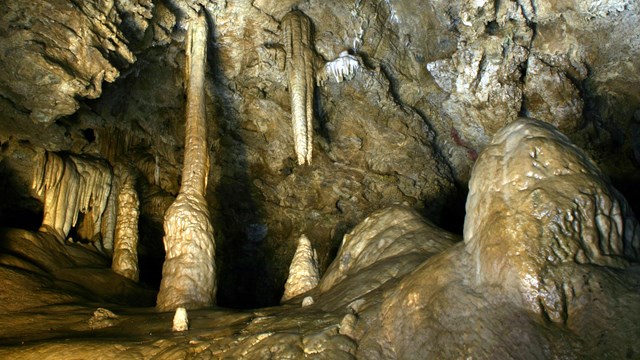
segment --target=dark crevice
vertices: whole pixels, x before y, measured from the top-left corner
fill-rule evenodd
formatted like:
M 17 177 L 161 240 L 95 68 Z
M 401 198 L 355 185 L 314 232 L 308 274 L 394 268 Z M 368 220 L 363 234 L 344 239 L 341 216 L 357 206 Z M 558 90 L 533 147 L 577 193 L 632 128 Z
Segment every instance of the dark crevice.
M 231 308 L 253 308 L 277 305 L 283 291 L 273 286 L 273 274 L 270 273 L 266 253 L 265 242 L 269 229 L 262 219 L 261 210 L 254 191 L 239 116 L 233 107 L 234 95 L 222 70 L 220 52 L 215 43 L 215 24 L 212 17 L 208 16 L 210 39 L 208 49 L 209 78 L 215 109 L 211 109 L 207 114 L 215 114 L 209 126 L 210 138 L 219 136 L 219 146 L 214 153 L 216 158 L 214 162 L 220 164 L 221 175 L 213 193 L 207 194 L 207 198 L 214 209 L 212 216 L 216 242 L 216 255 L 218 286 L 217 301 L 218 305 Z M 211 130 L 215 128 L 221 129 L 213 137 Z
M 465 185 L 461 185 L 454 181 L 455 189 L 447 194 L 440 194 L 441 206 L 429 206 L 425 208 L 423 215 L 432 220 L 439 226 L 454 233 L 461 234 L 465 213 L 465 206 L 467 190 Z M 398 90 L 399 86 L 398 81 L 390 74 L 389 69 L 381 64 L 380 67 L 382 73 L 389 83 L 389 92 L 397 105 L 404 109 L 409 109 L 419 116 L 425 127 L 425 132 L 433 134 L 433 136 L 428 136 L 431 140 L 431 148 L 433 149 L 435 158 L 446 167 L 446 174 L 441 174 L 446 178 L 451 178 L 453 181 L 453 166 L 438 145 L 438 137 L 442 135 L 437 133 L 429 120 L 428 116 L 419 108 L 405 104 Z M 446 214 L 443 217 L 441 213 Z

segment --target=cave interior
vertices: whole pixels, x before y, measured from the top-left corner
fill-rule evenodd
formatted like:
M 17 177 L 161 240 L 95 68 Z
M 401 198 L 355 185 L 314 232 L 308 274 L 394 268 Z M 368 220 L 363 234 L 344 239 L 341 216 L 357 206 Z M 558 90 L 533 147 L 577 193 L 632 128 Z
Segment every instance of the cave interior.
M 612 358 L 640 359 L 640 228 L 636 216 L 640 210 L 640 6 L 634 0 L 507 0 L 503 1 L 317 0 L 37 0 L 0 3 L 0 317 L 0 358 L 29 359 L 129 359 L 275 359 Z

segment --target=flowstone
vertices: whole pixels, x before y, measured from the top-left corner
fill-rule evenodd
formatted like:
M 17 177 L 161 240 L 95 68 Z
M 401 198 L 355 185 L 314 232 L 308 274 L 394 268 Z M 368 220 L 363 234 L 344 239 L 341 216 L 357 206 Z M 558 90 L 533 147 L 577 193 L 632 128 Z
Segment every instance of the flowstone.
M 41 157 L 34 176 L 32 186 L 38 195 L 44 197 L 44 214 L 40 231 L 52 234 L 61 242 L 66 241 L 72 227 L 77 225 L 80 213 L 84 214 L 83 221 L 78 226 L 77 232 L 85 240 L 96 242 L 101 239 L 102 227 L 102 218 L 107 208 L 109 196 L 111 191 L 112 173 L 110 166 L 104 161 L 85 157 L 73 156 L 62 156 L 48 151 Z

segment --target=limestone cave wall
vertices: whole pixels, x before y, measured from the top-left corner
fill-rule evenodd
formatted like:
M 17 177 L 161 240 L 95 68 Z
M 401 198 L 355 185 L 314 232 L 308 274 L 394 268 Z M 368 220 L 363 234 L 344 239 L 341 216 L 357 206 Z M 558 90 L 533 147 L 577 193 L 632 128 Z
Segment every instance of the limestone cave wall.
M 204 85 L 209 169 L 204 195 L 214 232 L 218 305 L 242 308 L 279 304 L 300 236 L 308 237 L 322 275 L 340 251 L 344 236 L 374 211 L 393 206 L 406 206 L 445 230 L 462 235 L 467 190 L 474 164 L 498 131 L 522 117 L 534 118 L 554 126 L 587 154 L 629 201 L 629 210 L 640 210 L 640 92 L 640 4 L 632 0 L 507 0 L 503 1 L 319 0 L 99 0 L 36 0 L 27 2 L 5 1 L 0 4 L 0 224 L 4 227 L 37 230 L 47 212 L 46 196 L 30 186 L 44 156 L 85 157 L 107 163 L 112 168 L 127 169 L 127 188 L 139 204 L 137 241 L 140 281 L 157 290 L 165 251 L 162 243 L 164 214 L 181 190 L 185 150 L 186 31 L 202 8 L 208 25 L 207 56 Z M 72 227 L 69 241 L 89 249 L 106 237 Z M 112 255 L 102 246 L 94 246 L 101 255 Z M 115 209 L 105 196 L 100 205 Z M 391 355 L 384 349 L 367 355 Z

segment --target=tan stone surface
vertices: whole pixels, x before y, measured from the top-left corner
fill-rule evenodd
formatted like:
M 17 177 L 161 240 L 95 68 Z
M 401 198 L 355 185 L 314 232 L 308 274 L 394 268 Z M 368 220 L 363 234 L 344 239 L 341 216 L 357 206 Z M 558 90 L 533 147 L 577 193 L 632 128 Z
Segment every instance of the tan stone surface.
M 138 237 L 139 203 L 138 196 L 135 186 L 136 180 L 130 169 L 120 169 L 118 176 L 118 181 L 120 184 L 118 193 L 117 218 L 116 223 L 113 249 L 112 268 L 115 272 L 134 281 L 138 281 L 139 277 L 138 254 Z
M 317 286 L 320 278 L 318 266 L 317 254 L 309 239 L 303 233 L 298 240 L 298 245 L 290 266 L 287 281 L 284 287 L 284 293 L 281 302 L 285 302 L 292 298 L 307 292 Z
M 312 24 L 309 18 L 303 13 L 299 11 L 292 11 L 285 16 L 282 21 L 283 31 L 283 43 L 285 47 L 286 57 L 286 67 L 291 98 L 291 121 L 294 135 L 295 151 L 299 165 L 311 164 L 313 149 L 313 126 L 314 90 L 315 78 L 314 71 L 315 65 L 314 61 Z
M 187 64 L 185 77 L 187 86 L 185 157 L 181 188 L 175 202 L 170 206 L 165 215 L 164 225 L 165 235 L 163 240 L 165 245 L 166 257 L 162 271 L 162 279 L 157 301 L 157 308 L 164 311 L 174 310 L 179 307 L 190 309 L 212 306 L 215 302 L 216 286 L 215 253 L 215 244 L 206 201 L 204 197 L 206 191 L 209 171 L 209 156 L 207 144 L 207 132 L 204 91 L 206 55 L 208 33 L 205 13 L 201 12 L 191 24 L 187 41 Z
M 638 358 L 639 281 L 637 222 L 629 209 L 640 204 L 640 92 L 640 4 L 633 0 L 537 1 L 290 0 L 223 1 L 179 0 L 35 1 L 0 2 L 0 227 L 0 276 L 0 358 L 92 357 L 113 358 L 631 358 Z M 162 267 L 165 231 L 169 244 L 176 233 L 190 245 L 169 246 L 165 279 L 176 278 L 167 294 L 201 299 L 195 307 L 217 304 L 239 308 L 274 306 L 280 301 L 300 233 L 312 238 L 320 272 L 326 273 L 319 286 L 281 306 L 249 310 L 215 309 L 189 311 L 191 330 L 184 334 L 170 332 L 172 313 L 130 306 L 152 306 Z M 139 284 L 110 270 L 119 188 L 99 176 L 108 172 L 87 160 L 130 166 L 137 180 L 140 280 Z M 184 125 L 185 111 L 194 110 L 183 89 L 194 84 L 184 73 L 190 61 L 188 28 L 203 8 L 208 19 L 206 60 L 196 112 L 208 114 L 197 130 Z M 63 159 L 37 179 L 57 189 L 41 196 L 30 188 L 33 169 L 46 170 L 37 160 L 44 152 L 55 152 Z M 99 306 L 118 314 L 117 325 L 91 330 L 87 322 Z M 471 184 L 465 242 L 435 225 L 460 233 L 468 180 Z M 299 155 L 313 148 L 313 163 L 299 166 Z M 566 138 L 537 121 L 517 119 L 524 115 L 557 126 Z M 37 231 L 44 215 L 50 227 Z M 199 191 L 178 196 L 181 187 Z M 627 205 L 606 177 L 627 197 Z M 164 214 L 179 196 L 165 223 Z

